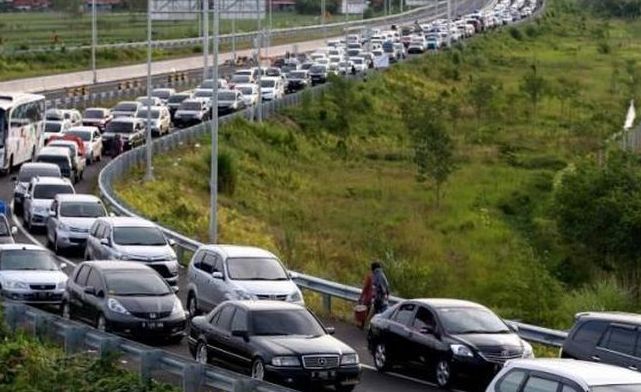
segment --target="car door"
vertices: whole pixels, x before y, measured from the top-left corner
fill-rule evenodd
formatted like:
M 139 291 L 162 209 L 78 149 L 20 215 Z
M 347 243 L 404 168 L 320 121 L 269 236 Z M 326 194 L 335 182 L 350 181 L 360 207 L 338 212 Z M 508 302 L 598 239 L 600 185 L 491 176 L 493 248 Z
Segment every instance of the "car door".
M 229 341 L 231 338 L 231 324 L 236 308 L 234 305 L 229 304 L 220 309 L 218 316 L 213 318 L 211 323 L 211 328 L 207 331 L 206 336 L 207 341 L 214 359 L 217 363 L 228 368 L 234 368 L 234 362 L 230 353 L 227 348 L 229 345 Z
M 439 358 L 439 350 L 438 327 L 435 315 L 428 307 L 419 305 L 410 326 L 411 330 L 409 336 L 411 354 L 409 351 L 410 360 L 424 364 L 430 363 Z
M 212 251 L 207 251 L 203 259 L 203 265 L 212 272 L 207 275 L 207 280 L 205 292 L 211 304 L 212 308 L 223 302 L 227 299 L 226 278 L 225 272 L 223 266 L 222 259 L 219 255 Z
M 88 275 L 90 271 L 90 266 L 86 265 L 82 265 L 73 278 L 68 284 L 68 298 L 70 311 L 73 317 L 73 318 L 86 319 L 85 310 L 83 304 L 84 286 L 85 288 Z
M 389 356 L 399 361 L 406 361 L 410 360 L 408 353 L 411 349 L 411 345 L 410 336 L 411 330 L 409 326 L 413 320 L 417 307 L 415 303 L 404 303 L 399 306 L 391 317 L 387 329 L 384 333 L 385 346 Z
M 101 233 L 101 240 L 106 240 L 107 244 L 101 244 L 101 251 L 102 251 L 101 255 L 102 259 L 106 260 L 113 259 L 117 251 L 113 248 L 114 244 L 112 236 L 113 230 L 110 224 L 103 224 L 103 229 Z
M 86 288 L 92 287 L 94 290 L 94 294 L 83 292 L 83 298 L 82 302 L 83 308 L 83 312 L 87 321 L 93 324 L 97 322 L 99 314 L 102 313 L 102 303 L 104 302 L 105 290 L 105 285 L 99 270 L 95 268 L 90 269 L 85 287 Z
M 234 370 L 243 373 L 251 373 L 251 368 L 252 356 L 253 352 L 251 348 L 251 344 L 250 339 L 240 336 L 234 336 L 233 331 L 248 331 L 248 313 L 244 308 L 237 307 L 232 320 L 228 336 L 222 340 L 221 344 L 229 357 L 229 360 L 233 366 Z
M 638 360 L 635 356 L 638 337 L 638 330 L 637 326 L 620 323 L 612 323 L 608 328 L 602 338 L 596 346 L 595 351 L 590 360 L 628 368 L 636 371 L 640 369 L 637 364 Z

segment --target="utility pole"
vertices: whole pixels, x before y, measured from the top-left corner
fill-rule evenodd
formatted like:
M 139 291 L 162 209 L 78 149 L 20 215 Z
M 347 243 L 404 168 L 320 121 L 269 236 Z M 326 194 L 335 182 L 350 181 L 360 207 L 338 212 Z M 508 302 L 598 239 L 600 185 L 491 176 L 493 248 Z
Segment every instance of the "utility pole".
M 451 0 L 447 0 L 447 24 L 448 28 L 447 41 L 448 48 L 452 47 L 451 46 Z
M 209 69 L 209 0 L 203 0 L 203 62 L 203 80 L 207 80 Z
M 212 98 L 211 145 L 212 151 L 211 155 L 210 196 L 210 218 L 209 237 L 211 243 L 217 243 L 218 239 L 217 234 L 217 198 L 218 188 L 217 184 L 218 176 L 218 87 L 218 63 L 219 39 L 220 0 L 215 0 L 213 4 L 213 25 L 213 91 Z
M 151 123 L 151 102 L 152 80 L 151 73 L 152 51 L 152 0 L 148 0 L 147 25 L 147 100 L 148 98 L 147 107 L 146 148 L 146 173 L 144 179 L 145 181 L 149 181 L 153 180 L 153 176 L 152 157 L 153 153 Z
M 96 0 L 92 0 L 92 39 L 91 58 L 93 78 L 93 84 L 97 84 L 96 56 L 97 34 L 97 21 L 96 4 Z
M 233 56 L 232 57 L 235 65 L 237 56 L 236 53 L 236 22 L 237 12 L 234 12 L 232 18 L 232 52 Z
M 321 22 L 323 33 L 323 38 L 325 41 L 326 37 L 325 17 L 326 15 L 326 0 L 321 0 Z
M 264 0 L 256 0 L 257 10 L 257 24 L 256 49 L 256 62 L 258 69 L 258 77 L 257 81 L 258 87 L 258 101 L 256 107 L 256 121 L 260 124 L 262 121 L 262 100 L 261 81 L 262 77 L 261 56 L 261 48 L 263 35 L 262 28 L 260 6 L 260 2 L 262 1 L 264 6 Z

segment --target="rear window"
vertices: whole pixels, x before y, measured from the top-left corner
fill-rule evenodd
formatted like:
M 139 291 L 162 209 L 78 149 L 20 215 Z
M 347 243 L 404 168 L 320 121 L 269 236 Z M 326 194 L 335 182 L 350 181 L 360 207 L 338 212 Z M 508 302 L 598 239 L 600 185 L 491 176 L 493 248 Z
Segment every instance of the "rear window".
M 73 194 L 74 190 L 71 185 L 53 184 L 43 184 L 39 185 L 36 185 L 34 189 L 34 199 L 54 199 L 56 195 L 61 194 Z
M 630 355 L 634 354 L 637 337 L 637 331 L 633 327 L 615 326 L 611 326 L 606 333 L 599 345 L 599 346 L 615 352 Z
M 56 166 L 57 167 L 40 167 L 36 168 L 23 166 L 23 167 L 20 171 L 18 179 L 21 182 L 29 182 L 32 178 L 37 176 L 48 177 L 61 177 L 60 169 Z
M 106 132 L 115 133 L 129 133 L 133 132 L 133 123 L 129 122 L 128 122 L 113 121 L 109 123 L 107 127 Z
M 52 163 L 57 165 L 61 168 L 65 168 L 68 169 L 70 165 L 69 158 L 61 155 L 41 155 L 37 157 L 37 162 Z
M 47 122 L 45 124 L 45 129 L 44 131 L 48 133 L 59 133 L 61 130 L 61 123 L 57 123 Z
M 91 110 L 86 110 L 84 116 L 85 118 L 94 119 L 100 119 L 104 118 L 106 114 L 104 110 L 90 109 Z
M 114 109 L 115 111 L 119 111 L 132 112 L 136 111 L 138 107 L 138 105 L 133 103 L 119 103 Z
M 156 90 L 152 92 L 152 96 L 157 97 L 161 99 L 167 99 L 170 97 L 171 93 L 171 91 L 167 90 Z
M 580 324 L 577 329 L 572 336 L 572 341 L 580 342 L 596 344 L 600 339 L 607 326 L 607 323 L 602 321 L 587 321 L 587 322 Z
M 92 131 L 85 131 L 75 130 L 77 131 L 72 130 L 65 133 L 68 134 L 76 136 L 80 138 L 84 141 L 91 141 Z
M 177 95 L 173 95 L 168 99 L 168 103 L 180 103 L 186 99 L 189 98 L 189 95 L 185 94 L 175 94 Z
M 202 105 L 198 102 L 184 102 L 180 105 L 179 110 L 196 111 L 200 111 L 202 107 Z

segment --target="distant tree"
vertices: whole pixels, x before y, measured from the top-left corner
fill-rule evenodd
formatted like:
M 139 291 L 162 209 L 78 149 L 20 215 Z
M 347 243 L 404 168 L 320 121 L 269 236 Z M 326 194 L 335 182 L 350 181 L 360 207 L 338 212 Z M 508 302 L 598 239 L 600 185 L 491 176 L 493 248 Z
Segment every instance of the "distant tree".
M 561 115 L 564 115 L 565 113 L 566 104 L 570 101 L 576 98 L 579 94 L 581 86 L 579 81 L 575 79 L 571 79 L 565 76 L 560 76 L 556 81 L 556 85 L 554 89 L 554 94 L 557 98 L 561 105 L 560 109 Z
M 536 65 L 532 64 L 529 70 L 523 77 L 520 85 L 520 89 L 528 98 L 531 104 L 533 117 L 536 118 L 537 114 L 538 104 L 546 92 L 547 84 L 545 79 L 538 74 Z
M 498 82 L 495 78 L 487 77 L 480 77 L 482 78 L 474 79 L 470 78 L 470 82 L 466 96 L 468 97 L 469 104 L 473 107 L 477 121 L 477 127 L 480 126 L 481 121 L 492 106 L 500 87 Z

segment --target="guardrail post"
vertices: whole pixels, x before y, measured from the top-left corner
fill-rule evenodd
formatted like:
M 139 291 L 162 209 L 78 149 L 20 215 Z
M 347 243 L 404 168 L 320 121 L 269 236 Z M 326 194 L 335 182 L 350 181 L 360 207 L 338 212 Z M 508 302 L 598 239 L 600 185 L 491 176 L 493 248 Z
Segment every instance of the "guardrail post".
M 330 294 L 323 294 L 322 297 L 323 307 L 324 311 L 328 314 L 331 314 L 331 306 L 332 298 Z
M 83 327 L 79 327 L 74 326 L 66 328 L 64 334 L 64 349 L 65 353 L 72 354 L 78 352 L 81 347 L 82 347 L 87 328 Z
M 118 352 L 118 348 L 120 339 L 115 337 L 101 337 L 98 344 L 98 349 L 99 355 L 101 359 L 107 359 L 111 355 Z
M 140 378 L 143 382 L 147 382 L 151 380 L 152 372 L 156 367 L 158 360 L 162 354 L 162 350 L 146 350 L 141 352 L 140 357 L 140 361 L 139 372 Z
M 202 384 L 203 376 L 204 378 L 205 369 L 204 365 L 200 364 L 188 364 L 183 370 L 183 392 L 197 392 Z
M 9 329 L 14 333 L 18 327 L 20 320 L 23 320 L 26 309 L 24 305 L 20 304 L 15 304 L 5 303 L 4 306 L 5 310 L 4 315 L 4 320 Z
M 252 392 L 256 390 L 256 384 L 257 384 L 256 380 L 250 379 L 239 379 L 234 382 L 233 387 L 233 392 Z
M 40 339 L 46 336 L 47 332 L 49 319 L 43 314 L 37 311 L 34 315 L 33 333 L 35 337 Z

